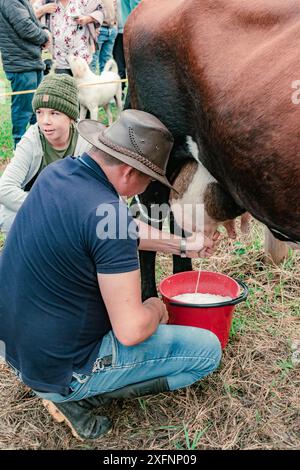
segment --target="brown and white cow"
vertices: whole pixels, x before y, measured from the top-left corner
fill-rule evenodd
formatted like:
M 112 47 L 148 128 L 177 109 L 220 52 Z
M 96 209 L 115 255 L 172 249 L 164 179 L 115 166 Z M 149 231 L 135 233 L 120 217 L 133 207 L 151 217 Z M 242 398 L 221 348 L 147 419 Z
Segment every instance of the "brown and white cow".
M 245 1 L 233 0 L 143 0 L 131 15 L 125 27 L 124 40 L 132 107 L 154 113 L 174 134 L 175 144 L 167 170 L 168 176 L 174 179 L 182 165 L 190 158 L 199 159 L 198 171 L 199 191 L 195 188 L 195 199 L 203 200 L 210 214 L 221 212 L 223 217 L 232 219 L 246 210 L 269 227 L 276 236 L 300 242 L 300 111 L 298 86 L 300 78 L 299 48 L 300 44 L 300 2 L 296 0 L 251 0 Z M 147 191 L 143 203 L 159 200 L 161 189 L 155 186 Z

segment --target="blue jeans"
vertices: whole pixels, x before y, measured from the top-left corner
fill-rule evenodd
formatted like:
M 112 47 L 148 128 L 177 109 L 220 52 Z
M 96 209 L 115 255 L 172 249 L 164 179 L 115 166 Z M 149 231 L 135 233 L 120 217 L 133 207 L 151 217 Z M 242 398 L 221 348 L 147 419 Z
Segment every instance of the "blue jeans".
M 221 347 L 218 338 L 210 331 L 198 328 L 173 325 L 160 325 L 155 333 L 145 341 L 137 345 L 128 347 L 122 345 L 111 330 L 102 340 L 98 358 L 95 362 L 93 372 L 89 375 L 73 374 L 73 379 L 70 385 L 70 393 L 66 396 L 55 393 L 47 393 L 35 392 L 38 396 L 54 402 L 75 401 L 121 388 L 128 385 L 160 377 L 166 377 L 170 391 L 188 386 L 208 375 L 218 367 L 221 357 Z
M 16 95 L 12 96 L 11 113 L 14 148 L 19 141 L 20 141 L 26 130 L 28 123 L 33 124 L 36 122 L 36 118 L 32 108 L 32 104 L 33 94 Z M 30 71 L 28 72 L 6 72 L 7 79 L 10 81 L 11 87 L 13 92 L 27 90 L 33 90 L 37 88 L 43 77 L 43 71 Z
M 112 58 L 113 48 L 118 31 L 117 26 L 109 27 L 103 25 L 100 29 L 100 33 L 97 40 L 98 44 L 98 50 L 94 53 L 92 61 L 90 67 L 93 72 L 96 72 L 97 67 L 97 63 L 99 60 L 99 66 L 100 74 L 104 69 L 105 65 L 108 60 Z

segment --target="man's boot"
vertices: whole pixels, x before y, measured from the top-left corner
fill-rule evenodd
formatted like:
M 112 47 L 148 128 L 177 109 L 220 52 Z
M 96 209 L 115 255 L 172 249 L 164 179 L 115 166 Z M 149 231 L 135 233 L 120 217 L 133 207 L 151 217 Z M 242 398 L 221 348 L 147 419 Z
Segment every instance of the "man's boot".
M 42 400 L 43 404 L 55 420 L 60 423 L 65 422 L 71 429 L 73 436 L 81 440 L 88 439 L 96 439 L 108 432 L 112 425 L 110 421 L 107 417 L 93 414 L 92 411 L 94 407 L 87 399 L 76 401 L 72 401 L 61 403 L 54 403 L 47 400 Z M 109 400 L 103 400 L 103 404 Z
M 89 397 L 79 401 L 72 401 L 61 403 L 54 403 L 46 400 L 42 400 L 44 405 L 52 416 L 58 422 L 65 422 L 71 429 L 73 436 L 81 440 L 88 439 L 95 439 L 107 433 L 111 427 L 111 421 L 106 417 L 93 414 L 92 410 L 98 407 L 110 403 L 112 399 L 129 398 L 134 398 L 146 395 L 152 395 L 164 392 L 169 390 L 167 379 L 163 377 L 153 379 L 129 385 L 119 389 L 94 396 Z
M 112 398 L 113 399 L 133 398 L 140 397 L 146 395 L 153 395 L 161 393 L 169 390 L 167 379 L 164 377 L 158 377 L 160 378 L 152 379 L 148 380 L 129 385 L 119 389 L 94 396 L 84 399 L 87 401 L 94 407 L 100 406 L 110 402 Z

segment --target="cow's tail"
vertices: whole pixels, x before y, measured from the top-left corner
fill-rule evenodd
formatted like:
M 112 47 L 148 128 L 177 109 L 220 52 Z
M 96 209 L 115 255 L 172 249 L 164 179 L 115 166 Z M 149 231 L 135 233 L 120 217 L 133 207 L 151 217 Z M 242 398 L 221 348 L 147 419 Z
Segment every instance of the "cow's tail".
M 104 72 L 105 71 L 109 72 L 110 71 L 115 73 L 118 74 L 118 68 L 117 64 L 114 59 L 109 59 L 106 63 L 104 68 Z

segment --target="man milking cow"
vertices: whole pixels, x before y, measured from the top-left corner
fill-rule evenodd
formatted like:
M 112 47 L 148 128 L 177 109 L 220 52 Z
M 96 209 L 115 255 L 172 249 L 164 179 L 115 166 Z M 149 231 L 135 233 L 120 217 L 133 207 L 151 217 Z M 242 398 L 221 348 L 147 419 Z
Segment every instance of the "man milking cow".
M 137 248 L 163 251 L 179 255 L 182 250 L 180 237 L 175 235 L 163 240 L 157 229 L 151 228 L 150 238 L 147 225 L 133 220 L 120 196 L 131 196 L 143 192 L 153 179 L 171 187 L 165 175 L 166 165 L 173 143 L 172 135 L 156 117 L 142 111 L 128 110 L 121 113 L 120 119 L 108 128 L 97 122 L 89 120 L 81 121 L 78 126 L 80 135 L 93 145 L 92 150 L 78 158 L 67 157 L 48 166 L 43 170 L 16 216 L 0 259 L 0 339 L 6 346 L 6 360 L 21 380 L 36 392 L 55 419 L 67 422 L 75 436 L 81 439 L 95 439 L 106 433 L 111 427 L 111 420 L 101 414 L 101 407 L 115 398 L 129 398 L 173 390 L 190 385 L 215 370 L 220 361 L 221 353 L 220 342 L 212 332 L 198 328 L 167 325 L 168 315 L 163 302 L 155 297 L 142 302 Z M 187 239 L 184 254 L 190 257 L 209 256 L 214 252 L 215 242 L 198 234 Z M 100 414 L 94 414 L 93 410 L 100 407 Z
M 92 414 L 94 407 L 101 406 L 114 398 L 136 396 L 179 388 L 190 384 L 217 368 L 220 358 L 220 346 L 215 336 L 200 329 L 180 329 L 166 324 L 167 314 L 159 299 L 140 300 L 139 271 L 136 258 L 137 240 L 129 236 L 132 219 L 127 217 L 127 208 L 123 210 L 128 236 L 125 240 L 103 239 L 97 228 L 100 213 L 95 211 L 101 202 L 108 202 L 119 208 L 121 204 L 118 195 L 131 195 L 144 191 L 153 179 L 165 183 L 167 198 L 170 184 L 165 178 L 167 156 L 171 149 L 169 132 L 157 119 L 134 114 L 127 112 L 108 130 L 100 129 L 99 124 L 83 122 L 80 126 L 82 135 L 94 145 L 93 150 L 78 160 L 70 158 L 48 167 L 40 177 L 19 213 L 10 233 L 0 266 L 3 281 L 0 294 L 2 338 L 7 344 L 7 360 L 22 380 L 46 400 L 51 413 L 67 422 L 80 438 L 95 438 L 105 433 L 111 425 L 107 417 Z M 265 11 L 262 2 L 259 14 L 254 15 L 248 2 L 237 11 L 237 1 L 226 1 L 217 12 L 208 1 L 175 1 L 141 2 L 127 25 L 135 31 L 129 39 L 131 49 L 128 69 L 132 85 L 132 104 L 160 117 L 171 128 L 175 138 L 175 149 L 166 171 L 175 178 L 182 155 L 198 157 L 210 174 L 202 189 L 201 196 L 209 209 L 217 208 L 220 213 L 229 206 L 231 218 L 247 209 L 284 236 L 299 240 L 299 162 L 287 139 L 278 139 L 275 131 L 287 130 L 289 112 L 279 113 L 281 109 L 268 87 L 268 109 L 265 117 L 260 108 L 248 110 L 254 98 L 261 107 L 262 88 L 253 70 L 266 63 L 267 44 L 263 39 L 274 25 L 279 26 L 278 37 L 281 41 L 285 31 L 279 20 L 280 5 L 275 1 L 276 15 L 267 16 L 261 32 L 257 28 Z M 199 241 L 194 253 L 211 254 L 214 242 Z M 174 343 L 185 363 L 170 369 Z M 140 224 L 140 250 L 158 248 L 142 238 L 143 225 Z M 174 236 L 170 252 L 180 255 L 180 239 Z M 240 42 L 233 36 L 234 28 L 227 28 L 229 19 L 241 31 Z M 231 58 L 232 77 L 221 66 Z M 146 138 L 148 126 L 156 129 L 150 143 Z M 251 81 L 247 65 L 249 60 L 254 60 Z M 250 45 L 260 45 L 257 64 L 256 48 L 250 53 Z M 269 126 L 273 113 L 280 126 Z M 168 26 L 171 22 L 174 35 L 170 38 Z M 149 358 L 156 364 L 154 368 L 147 367 Z M 225 23 L 222 34 L 213 34 Z M 164 144 L 163 158 L 156 158 Z M 290 140 L 297 139 L 294 133 L 289 133 Z M 216 60 L 218 51 L 224 62 Z M 194 28 L 195 17 L 201 24 Z M 123 163 L 118 166 L 111 156 Z M 216 213 L 207 211 L 213 219 Z M 188 66 L 193 73 L 187 76 Z

